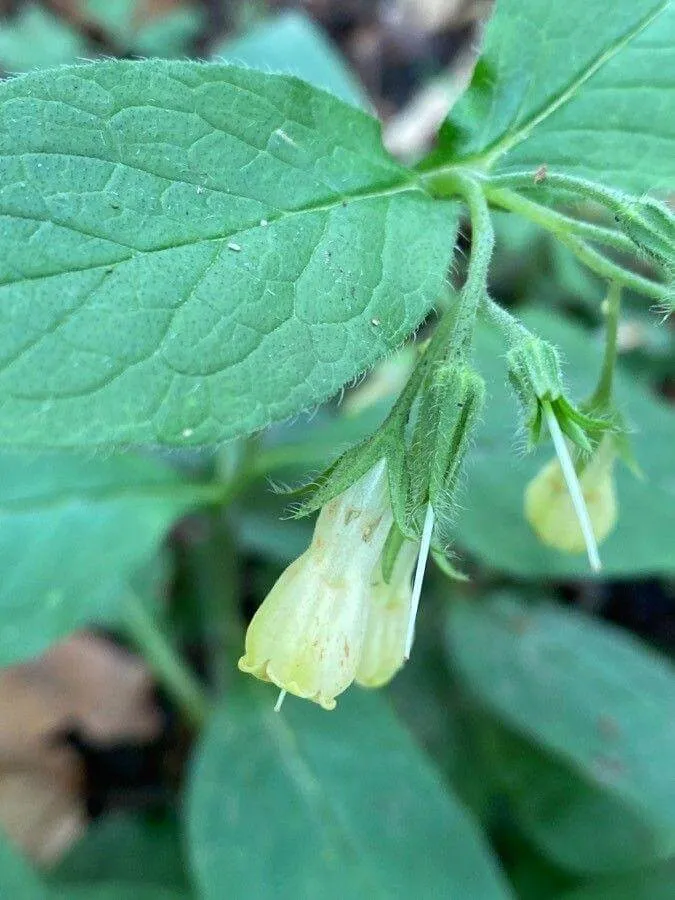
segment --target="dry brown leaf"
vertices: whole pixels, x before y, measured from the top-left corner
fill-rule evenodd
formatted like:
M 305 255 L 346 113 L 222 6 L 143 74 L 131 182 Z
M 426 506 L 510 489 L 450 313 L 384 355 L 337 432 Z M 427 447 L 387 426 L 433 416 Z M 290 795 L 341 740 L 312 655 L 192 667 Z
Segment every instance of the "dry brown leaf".
M 74 781 L 63 781 L 36 771 L 4 773 L 0 779 L 0 823 L 7 836 L 31 859 L 45 865 L 53 863 L 73 844 L 84 831 L 86 824 L 86 814 Z M 72 774 L 77 774 L 77 763 Z
M 80 834 L 86 823 L 82 789 L 82 768 L 79 754 L 63 742 L 63 735 L 74 730 L 91 743 L 99 745 L 149 741 L 159 734 L 162 724 L 161 713 L 153 699 L 153 679 L 142 661 L 106 639 L 87 633 L 81 633 L 54 647 L 38 659 L 3 671 L 0 679 L 0 825 L 25 853 L 41 864 L 54 862 Z
M 139 659 L 106 639 L 82 632 L 53 647 L 39 659 L 3 671 L 0 675 L 0 719 L 3 723 L 0 739 L 0 762 L 8 756 L 24 754 L 47 736 L 75 729 L 94 743 L 113 743 L 123 741 L 148 741 L 158 734 L 162 722 L 160 713 L 152 697 L 153 683 L 149 671 Z

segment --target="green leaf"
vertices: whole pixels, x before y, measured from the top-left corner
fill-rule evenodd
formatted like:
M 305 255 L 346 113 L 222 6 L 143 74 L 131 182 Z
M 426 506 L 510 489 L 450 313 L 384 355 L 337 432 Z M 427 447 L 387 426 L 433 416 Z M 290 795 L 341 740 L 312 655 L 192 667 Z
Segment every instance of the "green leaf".
M 118 61 L 25 76 L 0 84 L 1 253 L 0 298 L 5 323 L 0 334 L 0 435 L 7 444 L 63 446 L 129 443 L 208 444 L 253 431 L 322 401 L 405 339 L 436 301 L 452 254 L 456 225 L 456 206 L 434 201 L 417 186 L 416 176 L 392 162 L 382 147 L 378 124 L 369 116 L 293 78 L 218 65 L 150 60 L 138 63 Z
M 46 896 L 42 895 L 43 900 L 189 900 L 190 895 L 183 891 L 177 891 L 162 887 L 142 884 L 129 885 L 121 883 L 106 883 L 89 885 L 71 886 L 61 889 L 55 889 Z
M 18 852 L 13 847 L 4 835 L 0 833 L 0 897 L 10 900 L 45 900 L 45 888 L 34 871 Z
M 590 882 L 587 886 L 561 896 L 558 900 L 671 900 L 675 895 L 675 864 L 671 863 L 652 870 L 645 870 L 630 876 L 623 876 L 619 878 L 609 878 Z
M 455 108 L 441 135 L 445 146 L 439 158 L 482 158 L 500 172 L 546 164 L 550 169 L 588 177 L 637 192 L 649 189 L 670 190 L 675 188 L 675 122 L 671 113 L 675 74 L 675 7 L 667 0 L 619 0 L 605 10 L 583 0 L 560 3 L 544 3 L 539 0 L 498 0 L 496 12 L 487 30 L 484 51 L 468 92 Z
M 601 785 L 592 783 L 565 761 L 561 761 L 543 749 L 495 724 L 484 723 L 484 740 L 488 747 L 493 781 L 499 783 L 510 804 L 512 816 L 523 836 L 553 863 L 575 875 L 594 875 L 639 869 L 673 853 L 672 832 L 654 825 L 648 817 L 632 809 Z M 598 757 L 599 776 L 613 777 L 613 760 Z M 606 728 L 605 719 L 599 718 L 599 728 Z
M 507 386 L 503 341 L 498 333 L 484 325 L 476 333 L 476 364 L 488 383 L 486 410 L 469 465 L 461 512 L 457 516 L 457 539 L 463 547 L 493 567 L 525 577 L 590 575 L 586 557 L 566 554 L 541 545 L 524 517 L 523 497 L 526 484 L 554 454 L 550 444 L 525 457 L 518 447 L 516 402 Z M 672 477 L 672 447 L 675 442 L 675 416 L 670 409 L 649 395 L 644 386 L 617 371 L 616 394 L 619 405 L 632 429 L 631 444 L 644 478 L 637 478 L 622 464 L 616 465 L 619 523 L 600 548 L 604 576 L 614 576 L 671 572 L 675 566 L 675 547 L 672 540 L 671 508 L 675 499 L 675 484 Z M 590 394 L 602 358 L 601 342 L 551 312 L 531 311 L 521 317 L 529 329 L 562 349 L 563 371 L 571 386 L 570 396 L 580 399 Z
M 213 488 L 184 483 L 176 473 L 159 462 L 132 456 L 84 459 L 69 455 L 51 454 L 32 459 L 7 453 L 0 455 L 0 566 L 4 574 L 0 586 L 0 665 L 7 665 L 36 654 L 87 622 L 115 621 L 126 580 L 152 558 L 171 523 L 188 509 L 213 498 Z
M 0 19 L 0 68 L 7 72 L 17 72 L 75 62 L 80 57 L 86 56 L 89 51 L 87 44 L 79 33 L 39 5 L 32 3 L 20 5 L 16 15 L 9 19 Z
M 669 725 L 675 693 L 675 671 L 670 663 L 619 630 L 549 604 L 528 606 L 507 595 L 498 595 L 485 603 L 456 603 L 451 610 L 448 635 L 452 661 L 467 690 L 509 731 L 492 735 L 493 760 L 512 800 L 520 826 L 554 862 L 578 871 L 603 872 L 637 867 L 675 854 L 675 787 L 670 762 L 675 752 L 675 730 Z
M 380 697 L 354 689 L 342 699 L 336 713 L 329 715 L 305 702 L 287 701 L 281 714 L 274 713 L 272 690 L 255 686 L 231 691 L 222 710 L 204 736 L 192 776 L 188 824 L 194 869 L 204 900 L 220 899 L 224 892 L 257 900 L 311 900 L 341 900 L 345 897 L 443 897 L 449 900 L 488 900 L 511 896 L 474 824 L 393 717 Z
M 262 70 L 294 75 L 319 88 L 329 91 L 345 101 L 365 109 L 369 108 L 370 104 L 363 88 L 348 67 L 347 63 L 308 15 L 298 11 L 287 11 L 256 26 L 242 37 L 226 40 L 214 49 L 213 56 L 238 65 L 248 65 Z
M 158 819 L 125 813 L 114 813 L 90 824 L 82 838 L 50 872 L 50 882 L 71 887 L 99 882 L 113 882 L 119 885 L 140 884 L 188 888 L 177 821 L 168 818 Z

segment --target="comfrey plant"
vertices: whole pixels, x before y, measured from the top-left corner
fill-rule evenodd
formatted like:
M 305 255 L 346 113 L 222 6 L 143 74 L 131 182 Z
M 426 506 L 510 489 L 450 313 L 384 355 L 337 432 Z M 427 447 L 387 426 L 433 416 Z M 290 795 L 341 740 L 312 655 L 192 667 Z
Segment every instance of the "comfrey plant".
M 661 87 L 656 62 L 640 63 L 649 92 L 637 103 L 623 86 L 624 67 L 643 45 L 670 47 L 675 11 L 665 0 L 636 0 L 592 28 L 575 24 L 575 11 L 533 0 L 499 0 L 472 83 L 440 129 L 433 152 L 412 168 L 395 161 L 383 147 L 378 123 L 367 112 L 299 79 L 215 63 L 106 60 L 11 78 L 0 84 L 2 302 L 0 436 L 6 446 L 63 451 L 138 447 L 215 448 L 317 405 L 396 349 L 425 321 L 426 335 L 410 378 L 381 426 L 338 458 L 302 498 L 301 514 L 319 512 L 312 545 L 283 574 L 252 620 L 240 668 L 329 709 L 353 679 L 368 685 L 385 684 L 409 655 L 428 556 L 456 576 L 447 554 L 457 535 L 457 487 L 489 395 L 474 351 L 477 328 L 493 329 L 521 411 L 512 431 L 525 433 L 530 449 L 550 439 L 556 456 L 534 479 L 511 514 L 527 520 L 543 545 L 573 554 L 585 549 L 593 571 L 601 568 L 598 546 L 621 519 L 621 495 L 613 481 L 617 458 L 631 460 L 621 404 L 612 394 L 622 291 L 668 313 L 673 304 L 675 218 L 663 198 L 675 188 L 673 154 L 642 134 L 668 120 L 669 87 Z M 489 294 L 496 209 L 529 220 L 548 232 L 607 286 L 605 348 L 597 390 L 584 402 L 570 395 L 556 341 L 540 337 Z M 212 481 L 198 485 L 146 457 L 134 458 L 136 481 L 177 479 L 172 499 L 157 505 L 144 493 L 148 538 L 104 557 L 116 585 L 138 572 L 173 519 L 193 505 L 223 504 L 274 466 L 250 440 L 232 473 L 221 450 Z M 69 604 L 71 583 L 40 589 L 50 612 L 29 643 L 33 653 L 105 607 L 113 586 L 94 566 L 72 582 L 88 602 Z M 447 286 L 460 217 L 471 231 L 465 282 L 456 290 Z M 101 473 L 103 484 L 128 481 L 129 455 L 118 470 Z M 537 38 L 523 50 L 518 29 L 525 18 Z
M 171 754 L 170 797 L 162 824 L 139 814 L 111 822 L 44 886 L 0 837 L 0 897 L 177 897 L 293 900 L 373 897 L 477 900 L 675 897 L 674 669 L 665 655 L 574 607 L 551 603 L 563 582 L 575 599 L 585 578 L 646 579 L 664 607 L 675 562 L 672 529 L 674 416 L 651 387 L 668 383 L 675 267 L 675 3 L 662 0 L 496 0 L 471 82 L 447 114 L 427 157 L 403 162 L 389 154 L 362 92 L 315 30 L 284 20 L 230 54 L 248 61 L 264 45 L 261 70 L 216 62 L 102 59 L 0 80 L 0 666 L 26 662 L 81 628 L 105 628 L 142 655 L 185 722 Z M 113 45 L 139 55 L 133 2 L 83 2 L 75 6 L 117 25 Z M 0 15 L 0 66 L 13 33 L 42 34 L 56 4 L 30 4 L 9 23 Z M 617 370 L 622 338 L 637 321 L 650 342 Z M 356 405 L 330 402 L 365 373 L 373 373 Z M 395 375 L 380 401 L 364 409 L 364 399 L 380 389 L 384 362 Z M 270 47 L 278 61 L 290 45 L 290 74 L 270 73 Z M 271 492 L 270 482 L 300 484 L 290 501 Z M 201 665 L 199 678 L 173 645 L 188 645 Z M 176 796 L 174 764 L 180 760 L 186 802 Z M 90 886 L 85 877 L 103 869 L 111 884 Z

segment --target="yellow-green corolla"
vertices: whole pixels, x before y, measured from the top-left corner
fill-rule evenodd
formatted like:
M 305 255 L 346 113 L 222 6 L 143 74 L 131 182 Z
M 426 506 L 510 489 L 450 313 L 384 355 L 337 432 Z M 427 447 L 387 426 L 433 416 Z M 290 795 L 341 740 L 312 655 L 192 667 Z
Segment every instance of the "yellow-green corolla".
M 404 664 L 411 611 L 412 595 L 412 575 L 418 552 L 418 545 L 406 540 L 397 555 L 389 582 L 385 582 L 380 565 L 378 566 L 368 597 L 368 615 L 365 637 L 355 680 L 362 686 L 376 688 L 387 684 Z
M 310 547 L 284 571 L 256 613 L 246 633 L 245 653 L 238 663 L 241 670 L 277 685 L 281 690 L 314 701 L 326 709 L 334 709 L 338 696 L 354 681 L 360 666 L 368 625 L 369 594 L 387 536 L 393 520 L 387 482 L 386 462 L 382 460 L 356 482 L 324 506 L 319 515 Z
M 588 542 L 582 530 L 559 460 L 555 458 L 544 467 L 527 486 L 525 494 L 525 514 L 534 531 L 543 543 L 560 550 L 571 553 L 583 552 Z M 579 488 L 586 508 L 593 535 L 598 544 L 602 542 L 615 526 L 617 518 L 617 505 L 613 473 L 615 452 L 611 436 L 604 438 L 578 477 Z

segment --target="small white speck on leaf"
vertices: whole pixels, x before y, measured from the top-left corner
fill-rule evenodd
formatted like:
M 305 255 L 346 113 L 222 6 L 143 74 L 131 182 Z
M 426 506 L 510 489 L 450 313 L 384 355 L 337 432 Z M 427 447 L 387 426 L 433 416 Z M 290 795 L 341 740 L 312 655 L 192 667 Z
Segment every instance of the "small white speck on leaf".
M 371 324 L 375 327 L 377 327 L 381 325 L 381 320 L 377 318 L 372 318 L 371 320 Z
M 260 226 L 263 227 L 267 227 L 269 224 L 268 220 L 263 218 L 263 219 L 260 220 Z
M 277 128 L 272 134 L 276 135 L 289 145 L 299 150 L 299 146 L 282 128 Z
M 231 251 L 240 252 L 242 248 L 239 244 L 233 242 L 229 242 L 231 243 L 228 243 L 228 247 Z
M 204 190 L 205 189 L 201 186 L 197 186 L 196 191 L 197 194 L 199 195 L 203 194 Z
M 186 428 L 182 431 L 182 435 L 184 438 L 188 438 L 192 436 L 194 432 L 194 429 L 190 428 Z

